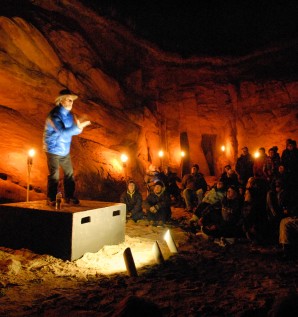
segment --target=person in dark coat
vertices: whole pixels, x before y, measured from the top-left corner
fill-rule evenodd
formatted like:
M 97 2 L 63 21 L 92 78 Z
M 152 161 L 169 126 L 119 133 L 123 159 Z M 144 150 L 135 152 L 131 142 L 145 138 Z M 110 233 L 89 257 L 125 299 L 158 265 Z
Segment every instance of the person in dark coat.
M 189 174 L 184 175 L 183 180 L 182 178 L 183 195 L 185 202 L 186 206 L 186 210 L 193 213 L 193 209 L 200 203 L 201 203 L 203 197 L 207 189 L 207 183 L 203 175 L 199 171 L 199 166 L 198 164 L 194 164 L 191 169 L 191 173 Z
M 123 192 L 120 198 L 120 202 L 126 204 L 126 212 L 127 218 L 131 218 L 132 220 L 136 222 L 141 219 L 143 218 L 142 203 L 142 197 L 139 191 L 138 190 L 137 186 L 133 180 L 130 180 L 127 185 L 127 191 Z
M 267 211 L 270 228 L 274 234 L 278 234 L 279 226 L 281 219 L 285 217 L 284 211 L 289 209 L 290 207 L 290 201 L 288 192 L 284 188 L 283 184 L 279 181 L 276 181 L 274 189 L 268 191 L 267 196 Z
M 223 183 L 225 187 L 226 183 L 227 185 L 228 171 L 231 170 L 231 165 L 226 165 L 225 167 L 224 165 L 224 170 L 220 177 L 220 179 Z
M 169 166 L 165 169 L 164 176 L 164 181 L 163 181 L 165 185 L 167 193 L 170 195 L 171 200 L 173 199 L 177 207 L 180 206 L 184 206 L 184 202 L 182 197 L 180 188 L 178 187 L 177 182 L 180 183 L 181 183 L 181 179 L 177 176 L 177 173 L 174 173 Z
M 201 221 L 203 227 L 202 229 L 205 234 L 215 237 L 237 237 L 242 236 L 243 232 L 242 230 L 241 215 L 242 202 L 239 198 L 239 194 L 237 188 L 232 185 L 228 188 L 226 196 L 223 199 L 221 205 L 221 210 L 212 212 L 204 217 Z
M 254 162 L 253 158 L 249 152 L 248 148 L 247 147 L 243 147 L 242 149 L 242 153 L 238 159 L 237 159 L 235 168 L 237 173 L 239 177 L 239 182 L 243 185 L 245 186 L 249 178 L 253 176 L 253 168 Z
M 143 204 L 147 214 L 148 220 L 154 225 L 164 225 L 168 221 L 169 221 L 171 217 L 170 198 L 168 194 L 165 190 L 165 186 L 161 181 L 157 181 L 154 186 L 153 192 L 148 195 Z
M 271 147 L 268 152 L 268 155 L 266 159 L 264 171 L 266 175 L 268 181 L 271 183 L 273 179 L 277 176 L 278 170 L 278 168 L 280 164 L 280 156 L 278 152 L 278 147 L 277 146 Z

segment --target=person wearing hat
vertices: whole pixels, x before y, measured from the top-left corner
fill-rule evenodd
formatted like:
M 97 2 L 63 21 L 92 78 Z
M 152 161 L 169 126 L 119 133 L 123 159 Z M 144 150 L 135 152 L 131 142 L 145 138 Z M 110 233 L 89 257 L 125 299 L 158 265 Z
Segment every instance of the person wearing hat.
M 168 194 L 165 190 L 165 187 L 162 181 L 155 181 L 153 192 L 148 195 L 144 202 L 143 206 L 146 211 L 148 220 L 155 226 L 159 225 L 163 226 L 166 222 L 170 220 L 171 217 L 170 198 Z
M 82 122 L 74 116 L 72 112 L 73 102 L 79 97 L 68 89 L 62 89 L 55 101 L 56 107 L 50 111 L 46 119 L 43 137 L 43 148 L 46 154 L 49 173 L 47 191 L 48 205 L 54 206 L 55 204 L 59 181 L 59 167 L 61 167 L 64 173 L 64 187 L 65 201 L 66 203 L 79 204 L 79 200 L 74 196 L 75 186 L 72 163 L 70 156 L 70 148 L 73 135 L 77 135 L 81 133 L 85 127 L 91 124 L 90 120 Z
M 193 209 L 197 207 L 196 206 L 202 202 L 202 199 L 204 195 L 207 190 L 207 183 L 202 173 L 199 172 L 199 166 L 198 164 L 194 164 L 191 169 L 191 173 L 189 174 L 185 174 L 183 177 L 181 185 L 182 185 L 183 190 L 182 194 L 185 201 L 186 207 L 186 211 L 191 212 L 193 212 Z

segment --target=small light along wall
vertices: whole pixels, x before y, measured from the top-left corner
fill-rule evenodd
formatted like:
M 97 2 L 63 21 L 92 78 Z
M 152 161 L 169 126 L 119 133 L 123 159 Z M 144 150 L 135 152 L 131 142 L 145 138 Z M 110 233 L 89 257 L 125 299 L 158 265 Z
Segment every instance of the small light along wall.
M 230 141 L 229 140 L 225 140 L 219 147 L 218 149 L 220 153 L 219 154 L 225 158 L 226 164 L 230 164 L 231 161 L 233 161 L 233 156 L 234 150 Z
M 160 169 L 162 172 L 163 168 L 163 163 L 164 151 L 162 150 L 161 149 L 158 153 L 158 155 L 160 159 Z
M 124 173 L 124 177 L 126 181 L 127 178 L 127 166 L 128 156 L 124 153 L 122 153 L 120 159 L 121 159 Z
M 119 154 L 118 153 L 118 157 L 114 157 L 109 160 L 109 162 L 114 170 L 118 173 L 121 174 L 124 172 L 125 174 L 126 165 L 127 159 L 128 161 L 128 156 L 125 154 L 121 154 L 119 158 Z
M 122 163 L 123 163 L 123 167 L 125 165 L 128 160 L 128 156 L 124 153 L 122 153 L 120 158 Z

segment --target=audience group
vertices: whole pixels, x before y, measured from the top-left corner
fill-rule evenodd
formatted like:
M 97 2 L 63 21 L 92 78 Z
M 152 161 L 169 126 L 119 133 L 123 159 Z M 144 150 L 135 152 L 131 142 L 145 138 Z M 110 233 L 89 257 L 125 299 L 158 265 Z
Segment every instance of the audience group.
M 181 195 L 175 179 L 180 180 L 175 174 L 170 172 L 170 168 L 166 173 L 161 173 L 155 166 L 151 165 L 148 169 L 144 179 L 147 189 L 147 196 L 145 200 L 143 200 L 135 182 L 132 180 L 128 181 L 127 190 L 120 196 L 120 202 L 125 203 L 126 204 L 127 218 L 131 218 L 135 223 L 147 216 L 146 217 L 149 223 L 155 226 L 164 226 L 171 218 L 171 197 L 177 197 Z
M 187 212 L 191 213 L 190 226 L 199 229 L 198 233 L 212 237 L 221 245 L 232 243 L 238 238 L 246 238 L 253 243 L 259 244 L 270 243 L 280 243 L 283 250 L 283 258 L 290 258 L 297 255 L 298 233 L 298 150 L 295 140 L 287 139 L 285 148 L 280 155 L 276 146 L 270 148 L 267 155 L 265 148 L 261 147 L 259 151 L 259 155 L 256 159 L 250 154 L 247 146 L 241 149 L 242 153 L 237 159 L 234 170 L 230 165 L 226 165 L 222 174 L 216 184 L 209 189 L 206 181 L 197 164 L 193 165 L 191 173 L 183 176 L 182 180 L 168 168 L 163 174 L 153 166 L 149 168 L 145 177 L 145 183 L 147 187 L 147 198 L 142 202 L 142 197 L 133 181 L 128 182 L 127 191 L 122 194 L 120 201 L 127 204 L 127 215 L 136 222 L 146 215 L 148 220 L 154 225 L 165 225 L 171 218 L 171 203 L 175 202 L 178 207 L 184 204 Z

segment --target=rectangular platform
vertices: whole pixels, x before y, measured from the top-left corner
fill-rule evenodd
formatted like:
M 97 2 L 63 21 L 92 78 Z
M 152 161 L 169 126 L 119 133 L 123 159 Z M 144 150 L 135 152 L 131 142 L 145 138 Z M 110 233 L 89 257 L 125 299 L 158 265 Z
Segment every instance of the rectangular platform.
M 121 203 L 116 203 L 93 201 L 82 200 L 80 206 L 70 206 L 64 205 L 61 210 L 56 211 L 54 207 L 50 207 L 46 205 L 46 201 L 38 201 L 4 204 L 0 204 L 0 246 L 2 246 L 14 249 L 26 248 L 38 254 L 48 254 L 62 259 L 71 261 L 79 258 L 87 252 L 97 252 L 105 245 L 116 245 L 124 242 L 125 238 L 126 210 L 126 205 Z

